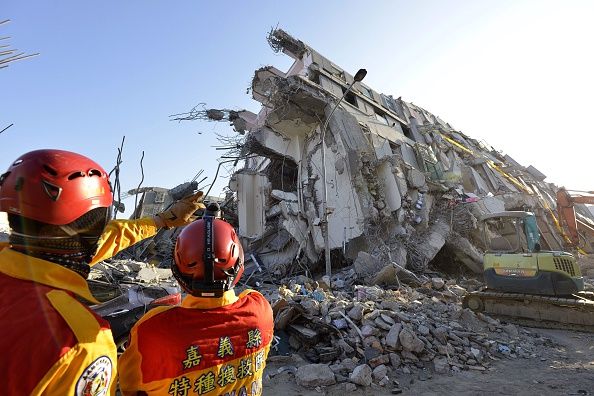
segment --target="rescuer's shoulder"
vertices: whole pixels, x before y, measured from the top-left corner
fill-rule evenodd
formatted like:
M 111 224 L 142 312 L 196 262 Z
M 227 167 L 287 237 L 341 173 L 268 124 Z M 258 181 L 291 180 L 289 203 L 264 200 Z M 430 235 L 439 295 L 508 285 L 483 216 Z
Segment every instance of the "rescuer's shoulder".
M 180 306 L 156 306 L 158 307 L 153 308 L 143 315 L 139 321 L 133 326 L 137 327 L 144 322 L 172 309 L 178 308 Z
M 108 330 L 109 326 L 108 322 L 98 316 L 71 295 L 64 291 L 54 289 L 45 294 L 52 306 L 64 320 L 76 337 L 79 343 L 95 342 L 98 333 L 102 330 Z
M 254 303 L 262 306 L 267 310 L 271 310 L 270 304 L 263 295 L 259 292 L 255 290 L 251 289 L 246 289 L 239 294 L 239 299 L 242 299 L 246 298 L 250 300 Z

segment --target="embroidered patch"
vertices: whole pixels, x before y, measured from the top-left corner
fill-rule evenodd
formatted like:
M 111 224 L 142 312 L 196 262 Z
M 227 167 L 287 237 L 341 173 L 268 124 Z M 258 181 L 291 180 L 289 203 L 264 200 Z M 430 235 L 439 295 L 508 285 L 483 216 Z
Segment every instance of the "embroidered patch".
M 108 394 L 112 372 L 112 361 L 106 356 L 101 356 L 94 361 L 87 367 L 79 378 L 76 384 L 76 396 L 104 396 Z

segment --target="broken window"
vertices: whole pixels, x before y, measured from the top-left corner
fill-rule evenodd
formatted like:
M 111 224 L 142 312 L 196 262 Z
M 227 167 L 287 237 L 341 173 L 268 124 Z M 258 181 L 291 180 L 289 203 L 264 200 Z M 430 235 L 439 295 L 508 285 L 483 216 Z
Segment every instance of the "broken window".
M 400 146 L 398 143 L 389 141 L 388 140 L 388 144 L 390 144 L 390 149 L 392 152 L 392 154 L 400 155 Z
M 266 173 L 273 189 L 290 192 L 297 191 L 298 179 L 298 171 L 297 164 L 292 159 L 286 158 L 275 158 L 271 159 L 269 164 L 266 169 Z
M 394 101 L 392 97 L 381 94 L 382 102 L 385 107 L 391 110 L 395 113 L 398 114 L 398 113 L 395 102 Z
M 349 92 L 345 97 L 345 101 L 356 107 L 358 107 L 358 104 L 357 99 L 355 94 L 351 92 Z M 341 86 L 341 87 L 343 94 L 347 91 L 346 90 L 345 88 Z
M 310 71 L 309 74 L 310 81 L 318 85 L 321 85 L 320 77 L 320 73 L 317 71 Z
M 429 178 L 432 180 L 440 180 L 443 176 L 443 171 L 440 163 L 437 159 L 431 147 L 418 143 L 415 146 L 415 150 L 417 154 L 418 161 L 423 171 L 428 174 Z
M 483 226 L 484 237 L 487 248 L 490 251 L 516 252 L 521 250 L 526 251 L 525 239 L 521 238 L 522 234 L 520 224 L 521 220 L 519 218 L 509 217 L 495 217 L 484 221 Z
M 391 150 L 393 154 L 397 154 L 400 155 L 399 145 L 395 142 L 389 141 L 389 145 Z
M 414 138 L 411 130 L 407 125 L 400 123 L 402 124 L 400 124 L 404 134 L 406 137 L 412 140 L 414 140 Z
M 382 111 L 376 108 L 374 108 L 375 116 L 377 120 L 386 125 L 390 125 L 385 113 Z
M 361 85 L 361 90 L 363 94 L 364 95 L 369 98 L 373 100 L 374 99 L 372 90 L 366 87 L 362 86 Z

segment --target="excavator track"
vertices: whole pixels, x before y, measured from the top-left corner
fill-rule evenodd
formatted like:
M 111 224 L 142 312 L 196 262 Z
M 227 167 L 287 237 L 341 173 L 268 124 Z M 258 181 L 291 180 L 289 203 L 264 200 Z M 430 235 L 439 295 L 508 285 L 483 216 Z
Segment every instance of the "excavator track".
M 464 297 L 463 306 L 475 311 L 498 317 L 507 321 L 530 327 L 571 329 L 579 331 L 594 332 L 594 292 L 581 292 L 571 296 L 560 297 L 497 292 L 493 291 L 471 292 Z

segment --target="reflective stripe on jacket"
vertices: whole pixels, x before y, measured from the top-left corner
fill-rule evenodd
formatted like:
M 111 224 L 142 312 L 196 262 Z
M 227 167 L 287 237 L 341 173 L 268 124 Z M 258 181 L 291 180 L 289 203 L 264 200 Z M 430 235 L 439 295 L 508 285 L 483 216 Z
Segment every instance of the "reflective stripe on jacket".
M 260 293 L 247 289 L 237 297 L 232 289 L 219 298 L 204 298 L 187 296 L 179 307 L 161 307 L 151 310 L 131 330 L 130 344 L 119 360 L 120 388 L 124 396 L 141 394 L 156 395 L 230 395 L 243 396 L 260 395 L 262 391 L 262 375 L 273 334 L 273 319 L 271 306 Z
M 3 249 L 0 253 L 0 302 L 0 349 L 4 357 L 0 360 L 0 395 L 84 395 L 93 389 L 105 392 L 100 395 L 115 393 L 116 360 L 116 350 L 108 323 L 77 300 L 76 295 L 94 302 L 86 282 L 80 275 L 56 264 L 28 256 L 10 249 Z
M 98 303 L 91 294 L 85 279 L 76 273 L 57 264 L 23 254 L 9 248 L 9 244 L 1 244 L 0 249 L 0 349 L 4 357 L 0 360 L 0 395 L 100 395 L 115 394 L 117 355 L 109 324 L 77 299 L 82 298 L 93 303 Z M 109 223 L 101 237 L 98 252 L 93 262 L 97 262 L 112 256 L 120 250 L 156 233 L 157 228 L 151 218 L 129 221 L 115 220 Z

